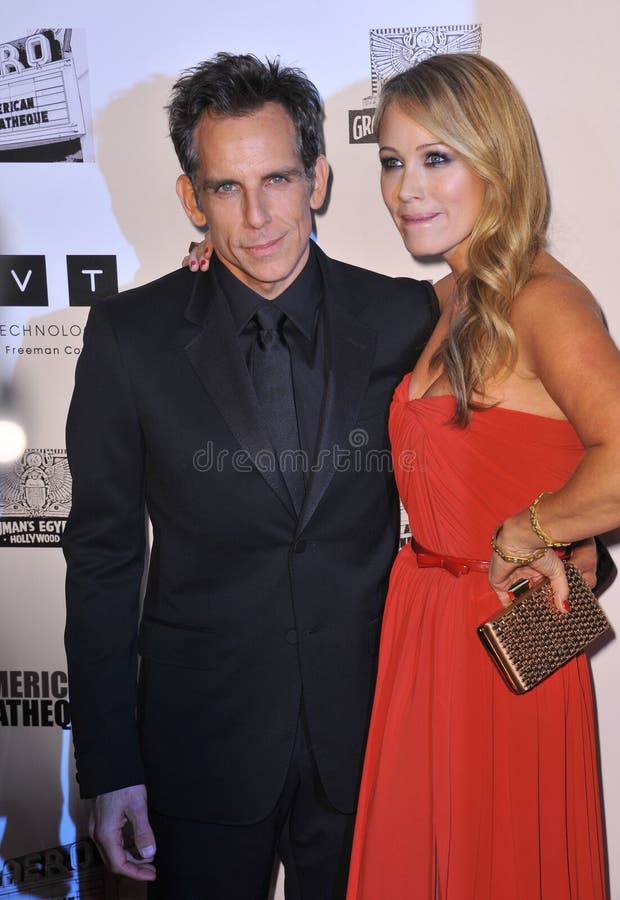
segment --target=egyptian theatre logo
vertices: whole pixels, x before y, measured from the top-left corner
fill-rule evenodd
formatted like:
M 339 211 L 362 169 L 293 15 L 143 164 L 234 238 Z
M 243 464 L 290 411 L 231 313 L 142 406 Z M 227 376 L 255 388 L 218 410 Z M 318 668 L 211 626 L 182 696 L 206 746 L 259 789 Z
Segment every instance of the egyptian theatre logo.
M 458 26 L 413 26 L 376 28 L 370 30 L 371 95 L 363 99 L 361 108 L 349 111 L 349 142 L 353 144 L 376 143 L 374 132 L 374 117 L 382 84 L 385 80 L 410 68 L 428 57 L 439 54 L 460 52 L 481 53 L 481 25 L 471 24 Z
M 68 28 L 40 28 L 23 37 L 7 39 L 0 35 L 0 162 L 79 162 L 92 160 L 92 147 L 87 85 L 88 69 L 85 50 L 85 31 Z
M 0 547 L 59 547 L 71 504 L 71 477 L 65 450 L 37 449 L 27 449 L 18 462 L 0 474 Z

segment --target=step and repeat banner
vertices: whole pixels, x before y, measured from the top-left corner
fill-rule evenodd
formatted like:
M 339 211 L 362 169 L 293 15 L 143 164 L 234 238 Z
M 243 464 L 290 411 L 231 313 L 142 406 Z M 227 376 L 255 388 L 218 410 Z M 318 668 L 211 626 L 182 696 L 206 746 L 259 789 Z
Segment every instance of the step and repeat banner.
M 537 127 L 553 193 L 552 250 L 595 291 L 616 339 L 620 333 L 620 308 L 613 271 L 620 169 L 614 157 L 620 138 L 616 109 L 619 84 L 614 60 L 618 13 L 600 0 L 587 4 L 512 4 L 442 0 L 431 4 L 317 1 L 308 9 L 285 8 L 274 0 L 259 5 L 231 0 L 223 8 L 110 0 L 105 5 L 35 0 L 1 11 L 0 32 L 0 421 L 19 423 L 26 437 L 11 459 L 9 426 L 0 432 L 0 493 L 1 641 L 0 666 L 0 898 L 125 898 L 142 896 L 141 890 L 106 875 L 87 835 L 88 805 L 77 798 L 64 651 L 64 566 L 60 544 L 71 501 L 71 481 L 65 450 L 64 424 L 89 306 L 94 300 L 157 277 L 179 266 L 189 241 L 198 238 L 175 198 L 175 182 L 179 169 L 168 136 L 164 107 L 177 74 L 219 50 L 274 56 L 304 69 L 318 86 L 325 101 L 327 150 L 334 174 L 329 207 L 316 221 L 317 240 L 330 255 L 390 274 L 437 279 L 444 271 L 441 265 L 424 266 L 407 255 L 380 200 L 373 116 L 381 80 L 434 52 L 484 52 L 505 67 L 523 91 Z M 620 729 L 615 711 L 620 655 L 613 640 L 591 660 L 596 685 L 612 896 L 620 897 L 620 773 Z M 620 586 L 612 586 L 602 601 L 617 631 L 620 626 Z M 284 896 L 279 878 L 274 897 Z

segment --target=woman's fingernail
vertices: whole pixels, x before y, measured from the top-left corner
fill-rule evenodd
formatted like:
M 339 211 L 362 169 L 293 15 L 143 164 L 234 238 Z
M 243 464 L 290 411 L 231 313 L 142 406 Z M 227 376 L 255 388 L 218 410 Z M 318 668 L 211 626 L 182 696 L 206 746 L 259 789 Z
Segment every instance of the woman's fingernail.
M 205 272 L 208 268 L 209 264 L 207 259 L 203 258 L 200 262 L 200 269 Z
M 566 612 L 569 612 L 569 608 L 570 609 L 568 600 L 562 600 L 561 602 L 563 607 Z
M 197 262 L 193 259 L 191 259 L 189 263 L 189 266 L 190 270 L 195 271 L 198 267 L 198 266 Z

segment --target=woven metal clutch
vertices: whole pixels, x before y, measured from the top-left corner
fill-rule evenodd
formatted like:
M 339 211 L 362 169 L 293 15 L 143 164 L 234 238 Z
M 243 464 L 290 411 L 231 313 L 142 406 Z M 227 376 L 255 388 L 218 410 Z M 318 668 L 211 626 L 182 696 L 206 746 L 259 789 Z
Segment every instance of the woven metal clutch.
M 515 597 L 514 601 L 490 619 L 479 626 L 477 630 L 479 636 L 509 687 L 517 693 L 527 692 L 571 659 L 611 626 L 579 570 L 570 563 L 564 563 L 569 586 L 569 613 L 562 613 L 555 607 L 552 590 L 548 578 L 544 579 Z

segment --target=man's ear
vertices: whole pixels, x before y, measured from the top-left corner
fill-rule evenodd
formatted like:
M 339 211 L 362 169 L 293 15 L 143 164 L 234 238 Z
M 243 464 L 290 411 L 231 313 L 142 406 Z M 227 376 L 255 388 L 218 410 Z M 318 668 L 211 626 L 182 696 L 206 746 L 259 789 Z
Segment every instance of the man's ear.
M 182 173 L 178 178 L 176 184 L 176 191 L 182 206 L 191 222 L 198 228 L 203 228 L 207 223 L 206 217 L 200 206 L 199 202 L 196 196 L 192 182 L 188 175 Z
M 320 155 L 316 160 L 314 172 L 314 186 L 311 194 L 310 205 L 313 210 L 318 210 L 324 205 L 329 179 L 329 163 L 324 155 Z

